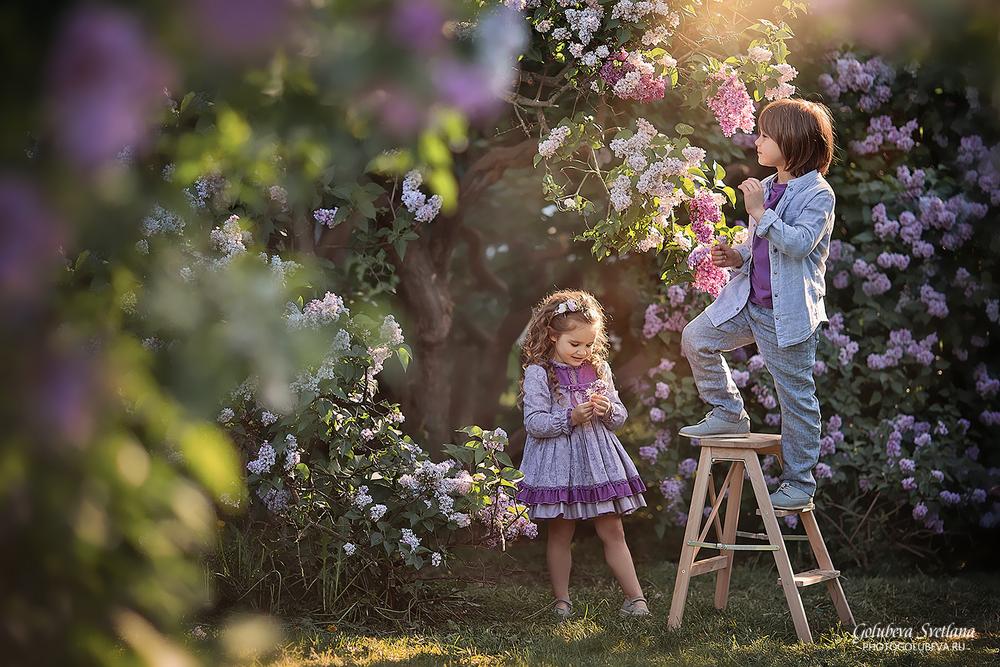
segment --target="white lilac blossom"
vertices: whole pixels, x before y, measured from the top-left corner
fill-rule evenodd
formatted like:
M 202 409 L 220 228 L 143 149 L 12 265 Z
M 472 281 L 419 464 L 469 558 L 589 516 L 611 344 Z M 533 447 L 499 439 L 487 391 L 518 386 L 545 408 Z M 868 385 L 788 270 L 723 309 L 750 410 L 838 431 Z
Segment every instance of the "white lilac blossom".
M 420 546 L 421 540 L 416 536 L 412 530 L 403 528 L 401 532 L 401 537 L 400 544 L 409 546 L 411 550 L 414 550 Z
M 270 444 L 266 442 L 260 447 L 256 459 L 247 463 L 247 468 L 250 472 L 258 475 L 262 475 L 269 472 L 274 464 L 276 457 L 276 452 Z
M 314 328 L 335 322 L 342 316 L 346 317 L 350 315 L 349 309 L 345 306 L 342 297 L 327 291 L 322 300 L 311 300 L 301 312 L 295 303 L 287 304 L 286 317 L 289 327 L 293 329 Z
M 385 514 L 387 510 L 387 506 L 382 504 L 374 504 L 369 509 L 369 517 L 373 522 L 377 522 L 382 519 Z
M 278 513 L 286 509 L 291 498 L 291 494 L 286 489 L 275 489 L 273 488 L 265 490 L 263 486 L 258 491 L 258 496 L 264 504 L 271 512 Z
M 174 213 L 157 204 L 155 204 L 151 212 L 142 220 L 142 231 L 145 236 L 152 236 L 158 234 L 179 234 L 184 231 L 185 224 L 184 220 Z
M 272 185 L 268 190 L 270 200 L 276 203 L 282 212 L 288 212 L 289 210 L 287 198 L 288 196 L 287 190 L 281 186 L 277 185 Z
M 363 485 L 358 488 L 353 497 L 353 504 L 359 509 L 364 509 L 373 502 L 373 498 L 368 493 L 369 490 L 367 486 Z
M 438 567 L 442 564 L 443 560 L 442 555 L 438 552 L 434 552 L 431 556 L 431 562 L 434 567 Z
M 352 543 L 348 542 L 343 545 L 343 549 L 346 555 L 349 556 L 353 556 L 356 550 L 356 545 Z
M 274 414 L 269 411 L 265 410 L 261 413 L 260 419 L 261 423 L 266 426 L 270 425 L 276 422 L 278 419 L 277 415 Z
M 610 194 L 611 202 L 615 210 L 620 213 L 630 206 L 632 202 L 631 193 L 631 189 L 632 185 L 631 180 L 627 175 L 623 174 L 618 176 L 612 184 L 610 190 Z
M 268 261 L 268 255 L 262 252 L 259 256 L 265 264 L 269 265 L 272 274 L 278 282 L 285 286 L 287 277 L 302 267 L 300 264 L 294 261 L 281 259 L 278 255 L 273 255 Z
M 562 145 L 569 136 L 571 131 L 570 127 L 566 126 L 560 126 L 551 130 L 547 138 L 543 141 L 539 143 L 538 150 L 539 154 L 545 158 L 551 158 Z
M 235 417 L 235 413 L 233 409 L 229 407 L 224 407 L 220 412 L 217 419 L 219 423 L 226 424 L 230 422 Z
M 216 249 L 223 257 L 216 261 L 216 265 L 221 266 L 230 262 L 235 256 L 247 252 L 245 243 L 249 241 L 250 237 L 249 233 L 242 230 L 239 216 L 232 215 L 219 227 L 214 228 L 210 233 L 210 238 Z
M 751 61 L 758 63 L 766 63 L 770 61 L 774 54 L 767 48 L 760 46 L 750 47 L 748 51 L 748 55 Z
M 385 343 L 391 347 L 397 347 L 403 344 L 404 338 L 401 327 L 391 314 L 385 317 L 380 328 L 380 337 Z
M 419 171 L 413 170 L 406 174 L 403 183 L 403 192 L 401 198 L 408 211 L 414 215 L 414 219 L 418 222 L 431 222 L 438 214 L 442 205 L 443 201 L 440 195 L 435 195 L 429 198 L 418 189 L 422 182 L 422 177 Z
M 501 427 L 494 430 L 482 432 L 482 440 L 484 448 L 489 451 L 495 451 L 502 452 L 507 444 L 508 437 L 506 432 Z
M 285 454 L 285 461 L 284 468 L 286 471 L 290 471 L 301 462 L 301 454 L 298 448 L 297 440 L 293 434 L 286 435 Z
M 188 200 L 189 205 L 193 208 L 205 208 L 207 204 L 213 197 L 224 189 L 226 185 L 225 179 L 220 174 L 211 174 L 202 177 L 197 180 L 191 189 L 185 190 L 185 195 Z

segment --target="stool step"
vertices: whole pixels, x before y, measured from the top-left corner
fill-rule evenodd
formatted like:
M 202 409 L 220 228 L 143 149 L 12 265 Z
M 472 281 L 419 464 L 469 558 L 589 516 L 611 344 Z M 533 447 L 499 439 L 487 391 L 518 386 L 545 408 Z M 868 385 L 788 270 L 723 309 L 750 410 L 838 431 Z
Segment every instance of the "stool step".
M 702 548 L 716 549 L 722 551 L 726 551 L 730 550 L 735 551 L 779 551 L 778 545 L 758 545 L 736 544 L 713 543 L 694 540 L 691 540 L 686 543 L 690 546 Z
M 725 555 L 721 555 L 713 557 L 707 558 L 692 563 L 690 574 L 693 576 L 709 573 L 725 568 L 729 561 L 729 557 Z
M 839 578 L 840 574 L 840 570 L 832 570 L 814 569 L 795 574 L 794 577 L 795 583 L 797 587 L 803 587 L 812 585 L 834 579 Z M 782 581 L 779 576 L 778 580 L 779 586 Z
M 779 518 L 791 515 L 813 511 L 816 507 L 814 505 L 810 505 L 806 507 L 798 510 L 792 510 L 774 509 L 775 516 Z M 756 511 L 757 516 L 761 514 L 759 507 Z

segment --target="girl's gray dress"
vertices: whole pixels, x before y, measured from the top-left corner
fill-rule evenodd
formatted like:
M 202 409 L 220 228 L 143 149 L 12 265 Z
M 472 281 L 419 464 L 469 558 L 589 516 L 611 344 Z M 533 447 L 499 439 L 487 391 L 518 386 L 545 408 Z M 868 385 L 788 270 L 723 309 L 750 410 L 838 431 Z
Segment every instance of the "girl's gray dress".
M 627 412 L 616 391 L 609 366 L 604 362 L 605 394 L 611 401 L 611 410 L 602 418 L 595 417 L 586 423 L 573 427 L 570 416 L 573 407 L 588 400 L 588 391 L 599 377 L 590 362 L 574 367 L 552 360 L 559 387 L 559 395 L 550 389 L 546 369 L 538 364 L 526 367 L 524 382 L 524 418 L 527 438 L 520 470 L 524 475 L 516 498 L 529 507 L 529 516 L 533 521 L 561 517 L 567 519 L 590 519 L 603 514 L 627 514 L 646 505 L 642 492 L 646 490 L 634 464 L 613 431 L 621 427 L 627 418 Z

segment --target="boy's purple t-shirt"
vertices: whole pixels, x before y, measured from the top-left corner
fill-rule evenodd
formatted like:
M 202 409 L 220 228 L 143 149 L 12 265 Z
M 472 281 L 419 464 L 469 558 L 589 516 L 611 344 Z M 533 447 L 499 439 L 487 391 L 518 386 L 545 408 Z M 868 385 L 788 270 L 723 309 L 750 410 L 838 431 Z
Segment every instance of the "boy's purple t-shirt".
M 772 287 L 770 275 L 771 268 L 769 256 L 769 243 L 767 239 L 754 235 L 752 246 L 753 258 L 751 268 L 749 301 L 763 308 L 773 309 L 772 292 Z M 787 187 L 787 184 L 772 182 L 770 191 L 764 203 L 766 209 L 774 209 Z

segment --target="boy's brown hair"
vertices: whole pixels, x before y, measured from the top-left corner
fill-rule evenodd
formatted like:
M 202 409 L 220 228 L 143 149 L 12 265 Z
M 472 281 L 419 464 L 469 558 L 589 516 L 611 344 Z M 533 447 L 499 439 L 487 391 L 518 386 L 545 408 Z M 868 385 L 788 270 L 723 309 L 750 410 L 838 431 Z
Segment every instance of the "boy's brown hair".
M 832 161 L 834 148 L 834 135 L 831 111 L 824 104 L 798 99 L 788 98 L 771 102 L 761 112 L 759 118 L 760 131 L 777 143 L 786 161 L 786 170 L 796 178 L 814 169 L 825 176 Z

